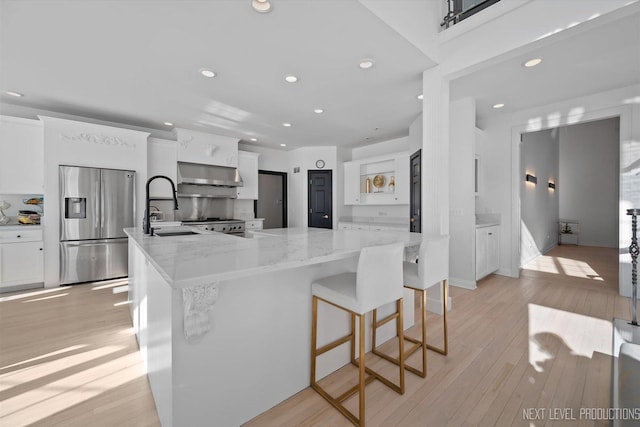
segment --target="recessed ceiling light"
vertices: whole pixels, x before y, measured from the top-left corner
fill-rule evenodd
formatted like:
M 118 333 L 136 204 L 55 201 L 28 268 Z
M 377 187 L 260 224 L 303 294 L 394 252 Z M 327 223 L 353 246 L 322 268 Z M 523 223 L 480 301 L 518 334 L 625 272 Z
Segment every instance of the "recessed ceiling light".
M 257 138 L 250 138 L 250 141 L 255 142 L 259 141 L 258 140 Z
M 372 59 L 364 59 L 360 61 L 359 66 L 362 69 L 368 69 L 372 67 L 373 67 L 374 63 Z
M 533 67 L 538 65 L 542 62 L 542 58 L 534 58 L 524 62 L 523 66 L 528 68 Z
M 279 145 L 282 147 L 286 147 L 286 144 L 282 143 Z
M 171 122 L 164 122 L 163 124 L 167 126 L 172 126 L 175 125 Z
M 495 109 L 499 109 L 504 107 L 506 105 L 503 103 L 497 103 L 499 104 L 494 104 L 493 107 Z
M 320 108 L 317 108 L 312 111 L 315 111 L 313 112 L 317 114 L 321 114 L 325 111 L 324 110 Z
M 271 11 L 272 7 L 271 3 L 267 0 L 252 0 L 251 4 L 252 4 L 253 9 L 257 12 L 262 13 L 267 13 Z
M 418 96 L 417 94 L 417 99 L 422 100 L 423 100 L 423 94 L 419 94 Z
M 285 81 L 289 83 L 294 83 L 298 81 L 298 78 L 296 76 L 292 75 L 288 75 L 285 77 Z
M 24 97 L 24 94 L 13 91 L 6 91 L 5 93 L 8 95 L 16 97 Z
M 293 125 L 290 123 L 283 123 L 282 125 L 285 127 L 290 127 Z
M 209 69 L 201 69 L 199 70 L 202 75 L 206 77 L 211 78 L 216 76 L 216 73 L 213 71 Z

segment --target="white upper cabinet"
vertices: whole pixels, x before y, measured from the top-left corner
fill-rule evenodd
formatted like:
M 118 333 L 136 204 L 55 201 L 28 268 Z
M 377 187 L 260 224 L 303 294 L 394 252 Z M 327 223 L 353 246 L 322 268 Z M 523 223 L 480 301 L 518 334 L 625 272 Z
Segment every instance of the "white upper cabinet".
M 42 194 L 44 190 L 44 134 L 41 121 L 4 116 L 0 116 L 0 142 L 2 146 L 2 154 L 0 154 L 0 194 Z
M 177 145 L 176 141 L 167 140 L 155 138 L 149 138 L 147 148 L 148 148 L 147 159 L 147 169 L 148 177 L 150 178 L 156 175 L 163 175 L 169 177 L 176 185 L 177 179 Z M 171 197 L 171 192 L 169 184 L 164 180 L 156 180 L 150 184 L 149 196 L 154 198 L 161 197 Z
M 177 161 L 231 167 L 238 167 L 238 139 L 229 137 L 200 132 L 184 129 L 177 129 Z
M 259 154 L 250 152 L 238 151 L 238 170 L 244 185 L 241 187 L 237 187 L 237 199 L 249 199 L 258 200 L 258 160 Z
M 345 200 L 345 205 L 382 205 L 409 204 L 409 152 L 400 153 L 363 159 L 344 163 L 345 180 L 344 184 Z

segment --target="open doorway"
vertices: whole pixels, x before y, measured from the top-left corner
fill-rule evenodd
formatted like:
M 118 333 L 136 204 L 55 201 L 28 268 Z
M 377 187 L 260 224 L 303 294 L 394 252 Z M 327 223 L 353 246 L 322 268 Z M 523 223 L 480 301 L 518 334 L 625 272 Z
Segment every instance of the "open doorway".
M 520 266 L 524 267 L 561 245 L 572 245 L 576 247 L 609 248 L 615 255 L 619 244 L 620 142 L 620 117 L 613 117 L 604 119 L 530 132 L 522 134 L 520 151 L 521 205 Z
M 256 218 L 264 218 L 263 228 L 285 228 L 288 226 L 287 211 L 287 173 L 263 170 L 259 170 L 258 175 L 259 194 L 258 199 L 254 203 L 254 209 Z

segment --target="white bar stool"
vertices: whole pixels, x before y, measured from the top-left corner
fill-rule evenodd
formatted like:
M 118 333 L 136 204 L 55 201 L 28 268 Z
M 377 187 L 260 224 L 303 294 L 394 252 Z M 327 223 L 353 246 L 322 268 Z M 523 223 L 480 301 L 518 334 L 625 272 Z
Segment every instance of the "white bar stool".
M 402 243 L 363 248 L 360 254 L 356 273 L 344 273 L 319 279 L 312 283 L 312 337 L 311 360 L 311 387 L 357 426 L 365 426 L 365 385 L 376 378 L 400 394 L 404 394 L 404 362 L 402 314 L 403 292 L 402 267 L 404 248 Z M 397 322 L 400 376 L 398 386 L 365 365 L 365 313 L 395 301 L 398 312 L 393 315 Z M 333 397 L 316 382 L 316 357 L 349 341 L 351 342 L 351 362 L 359 368 L 359 383 L 338 397 Z M 346 336 L 317 349 L 317 309 L 319 300 L 351 313 L 351 333 Z M 341 403 L 356 393 L 359 393 L 359 416 L 355 415 Z M 355 355 L 355 327 L 356 317 L 358 317 L 359 351 L 357 361 Z M 365 372 L 370 375 L 365 378 Z
M 421 293 L 421 339 L 404 336 L 406 340 L 415 344 L 405 352 L 405 360 L 418 349 L 422 349 L 422 371 L 405 364 L 405 369 L 422 377 L 426 377 L 427 371 L 427 361 L 426 350 L 430 349 L 444 355 L 448 355 L 447 306 L 447 286 L 449 263 L 449 236 L 430 236 L 422 240 L 417 263 L 403 262 L 403 270 L 404 286 Z M 427 289 L 442 283 L 443 313 L 443 348 L 434 347 L 426 343 Z M 389 320 L 385 319 L 378 322 L 376 318 L 376 310 L 374 310 L 373 317 L 372 352 L 377 355 L 398 365 L 399 361 L 377 350 L 375 338 L 377 328 Z

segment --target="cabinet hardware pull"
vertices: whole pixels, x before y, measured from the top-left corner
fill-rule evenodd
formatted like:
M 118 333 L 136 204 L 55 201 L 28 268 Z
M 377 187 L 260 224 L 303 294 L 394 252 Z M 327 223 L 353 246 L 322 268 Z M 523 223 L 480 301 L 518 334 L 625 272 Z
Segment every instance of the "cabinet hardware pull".
M 40 251 L 43 251 L 43 248 L 39 248 Z
M 17 238 L 21 238 L 21 235 L 17 235 Z
M 488 235 L 492 235 L 494 233 L 488 233 Z

